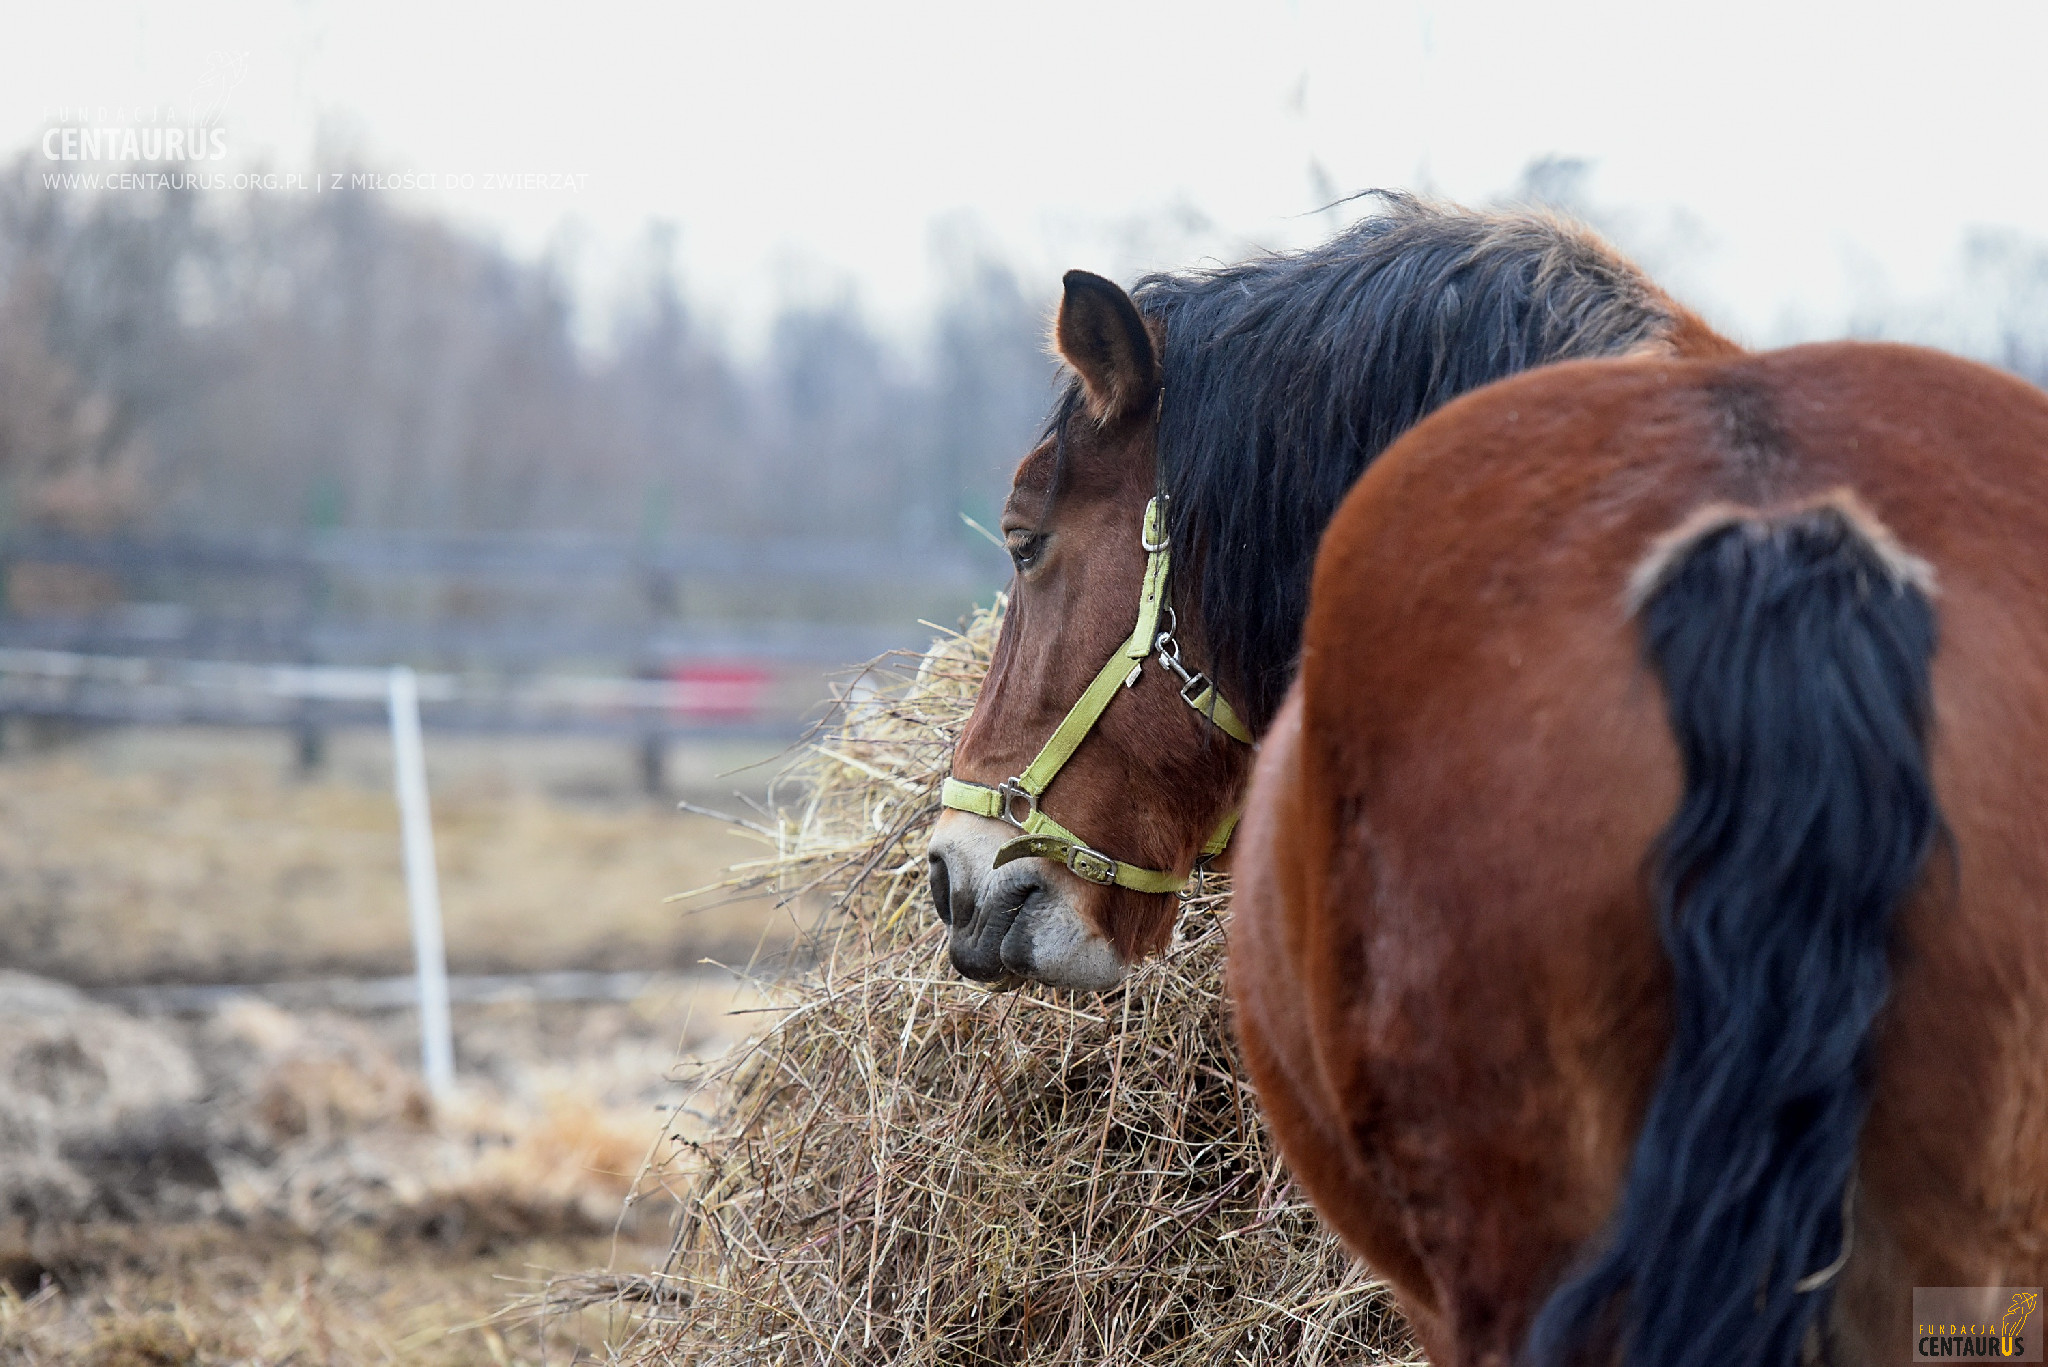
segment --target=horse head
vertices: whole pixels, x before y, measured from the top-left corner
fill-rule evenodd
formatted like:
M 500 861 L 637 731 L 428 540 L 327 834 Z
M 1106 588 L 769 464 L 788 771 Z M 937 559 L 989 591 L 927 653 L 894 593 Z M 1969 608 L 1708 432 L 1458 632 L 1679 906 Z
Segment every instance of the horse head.
M 1019 466 L 1002 525 L 1017 570 L 989 675 L 957 749 L 929 859 L 934 897 L 960 971 L 985 980 L 1019 975 L 1070 987 L 1106 987 L 1171 938 L 1177 891 L 1198 859 L 1222 845 L 1248 770 L 1251 733 L 1269 726 L 1296 671 L 1316 549 L 1324 528 L 1362 471 L 1395 438 L 1457 395 L 1532 366 L 1605 354 L 1712 355 L 1736 350 L 1590 233 L 1544 214 L 1469 212 L 1390 193 L 1378 212 L 1319 247 L 1201 271 L 1149 276 L 1132 296 L 1097 275 L 1069 273 L 1054 340 L 1073 377 L 1043 439 Z
M 1146 320 L 1121 287 L 1077 270 L 1066 275 L 1054 342 L 1074 377 L 1043 438 L 1018 466 L 1000 526 L 1015 569 L 1002 626 L 979 698 L 959 741 L 928 861 L 935 908 L 950 928 L 952 962 L 966 976 L 986 980 L 1021 977 L 1070 988 L 1101 989 L 1118 983 L 1132 963 L 1165 947 L 1177 916 L 1177 894 L 1206 845 L 1220 845 L 1248 765 L 1248 737 L 1228 706 L 1195 670 L 1201 648 L 1198 624 L 1174 612 L 1164 511 L 1157 494 L 1155 451 L 1162 386 L 1162 329 Z

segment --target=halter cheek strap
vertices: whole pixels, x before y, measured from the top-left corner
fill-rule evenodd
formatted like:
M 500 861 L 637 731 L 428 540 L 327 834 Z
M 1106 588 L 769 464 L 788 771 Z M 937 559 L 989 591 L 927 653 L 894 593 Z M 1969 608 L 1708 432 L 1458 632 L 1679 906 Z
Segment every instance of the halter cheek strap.
M 992 787 L 947 777 L 940 798 L 945 807 L 1005 821 L 1022 833 L 997 849 L 995 867 L 1027 856 L 1056 859 L 1085 880 L 1157 895 L 1184 891 L 1189 880 L 1167 871 L 1146 869 L 1117 860 L 1092 847 L 1043 811 L 1039 800 L 1097 723 L 1118 691 L 1138 683 L 1145 660 L 1157 652 L 1160 663 L 1181 681 L 1181 699 L 1233 739 L 1250 745 L 1253 736 L 1204 675 L 1190 670 L 1181 662 L 1172 608 L 1165 605 L 1170 546 L 1164 534 L 1162 501 L 1155 497 L 1146 508 L 1142 544 L 1149 555 L 1132 635 L 1107 661 L 1024 772 Z M 1209 858 L 1225 849 L 1239 817 L 1233 810 L 1204 844 L 1201 858 Z

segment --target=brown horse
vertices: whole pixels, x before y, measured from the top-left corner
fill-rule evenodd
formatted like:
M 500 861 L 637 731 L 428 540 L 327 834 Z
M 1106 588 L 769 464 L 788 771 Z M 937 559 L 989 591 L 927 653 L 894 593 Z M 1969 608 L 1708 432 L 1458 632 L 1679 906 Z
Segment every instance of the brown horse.
M 1915 1286 L 1986 1287 L 1977 1319 L 1998 1324 L 1990 1289 L 2048 1282 L 2048 725 L 2048 396 L 1982 366 L 1906 347 L 1835 343 L 1764 355 L 1586 361 L 1513 378 L 1442 409 L 1374 462 L 1330 524 L 1318 559 L 1299 679 L 1263 745 L 1240 842 L 1231 978 L 1247 1061 L 1289 1164 L 1324 1214 L 1397 1291 L 1436 1363 L 1614 1361 L 1674 1364 L 1913 1361 Z
M 1105 987 L 1170 939 L 1178 906 L 1171 892 L 1228 826 L 1250 767 L 1249 737 L 1269 724 L 1294 673 L 1314 551 L 1323 528 L 1367 462 L 1422 416 L 1464 391 L 1536 365 L 1576 357 L 1725 351 L 1731 348 L 1584 229 L 1537 214 L 1477 214 L 1390 195 L 1386 210 L 1315 251 L 1141 282 L 1134 300 L 1108 281 L 1079 271 L 1068 275 L 1054 340 L 1075 374 L 1040 443 L 1020 464 L 1001 525 L 1017 569 L 989 676 L 955 754 L 948 806 L 930 847 L 931 888 L 960 972 L 986 980 L 1018 975 L 1072 987 Z
M 1242 836 L 1232 976 L 1248 1063 L 1289 1161 L 1325 1216 L 1393 1283 L 1436 1362 L 1909 1360 L 1913 1286 L 2037 1285 L 2048 1278 L 2048 871 L 2041 831 L 2048 689 L 2048 400 L 1982 368 L 1904 348 L 1837 346 L 1750 358 L 1715 336 L 1597 244 L 1557 224 L 1396 205 L 1318 252 L 1141 284 L 1134 301 L 1098 278 L 1070 275 L 1057 338 L 1078 379 L 1019 474 L 1004 524 L 1019 571 L 989 680 L 960 748 L 932 858 L 934 893 L 963 972 L 1101 986 L 1171 934 L 1170 886 L 1216 838 L 1248 763 L 1220 700 L 1266 740 Z M 1390 441 L 1457 394 L 1548 360 L 1592 357 L 1486 387 Z

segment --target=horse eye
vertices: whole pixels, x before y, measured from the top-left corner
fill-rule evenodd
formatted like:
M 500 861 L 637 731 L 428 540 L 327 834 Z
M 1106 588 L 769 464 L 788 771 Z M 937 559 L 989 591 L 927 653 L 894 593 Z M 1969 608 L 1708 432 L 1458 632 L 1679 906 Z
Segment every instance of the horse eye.
M 1045 538 L 1039 534 L 1021 531 L 1012 533 L 1007 539 L 1007 548 L 1016 567 L 1020 570 L 1027 570 L 1036 563 L 1042 551 Z

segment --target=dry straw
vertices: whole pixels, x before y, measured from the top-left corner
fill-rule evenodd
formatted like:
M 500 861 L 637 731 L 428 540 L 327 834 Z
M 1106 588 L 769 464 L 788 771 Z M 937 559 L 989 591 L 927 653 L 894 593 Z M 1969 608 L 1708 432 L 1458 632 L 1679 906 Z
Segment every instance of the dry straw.
M 623 1361 L 710 1364 L 1280 1364 L 1408 1361 L 1417 1356 L 1383 1286 L 1350 1261 L 1289 1182 L 1241 1080 L 1222 987 L 1229 891 L 1216 887 L 1189 903 L 1175 947 L 1108 996 L 1072 996 L 1034 987 L 994 994 L 954 975 L 924 895 L 923 846 L 953 742 L 986 668 L 996 617 L 986 612 L 917 661 L 872 667 L 842 699 L 834 722 L 783 778 L 762 835 L 776 843 L 774 856 L 736 872 L 735 883 L 825 900 L 817 969 L 781 985 L 782 1015 L 708 1080 L 720 1100 L 707 1138 L 673 1134 L 639 1199 L 670 1192 L 680 1204 L 675 1237 L 663 1275 L 618 1288 L 613 1306 L 633 1328 L 615 1348 Z

